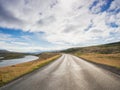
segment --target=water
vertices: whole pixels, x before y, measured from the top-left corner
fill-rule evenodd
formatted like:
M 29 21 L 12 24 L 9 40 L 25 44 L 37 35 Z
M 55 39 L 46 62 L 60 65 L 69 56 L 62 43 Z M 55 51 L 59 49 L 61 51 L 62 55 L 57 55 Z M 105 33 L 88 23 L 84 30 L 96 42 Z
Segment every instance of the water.
M 0 59 L 3 59 L 5 57 L 0 57 Z
M 23 58 L 13 59 L 5 60 L 1 60 L 0 65 L 0 67 L 9 66 L 22 63 L 31 61 L 36 60 L 40 57 L 29 55 L 28 55 Z

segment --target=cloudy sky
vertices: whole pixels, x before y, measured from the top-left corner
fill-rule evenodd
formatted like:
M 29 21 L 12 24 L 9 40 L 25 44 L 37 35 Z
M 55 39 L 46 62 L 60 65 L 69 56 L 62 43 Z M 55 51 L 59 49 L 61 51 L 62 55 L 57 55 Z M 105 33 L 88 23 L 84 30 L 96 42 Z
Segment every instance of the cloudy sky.
M 26 52 L 33 52 L 41 50 L 43 51 L 50 50 L 58 50 L 73 47 L 80 47 L 92 45 L 101 44 L 120 41 L 120 1 L 118 0 L 0 0 L 0 49 L 5 49 L 13 51 Z

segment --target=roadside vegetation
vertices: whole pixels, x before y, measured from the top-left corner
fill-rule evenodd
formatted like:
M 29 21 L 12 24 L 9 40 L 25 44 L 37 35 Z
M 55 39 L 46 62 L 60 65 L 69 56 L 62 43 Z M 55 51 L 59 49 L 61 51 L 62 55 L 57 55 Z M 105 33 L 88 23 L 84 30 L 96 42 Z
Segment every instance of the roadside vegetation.
M 120 53 L 114 54 L 98 54 L 94 53 L 80 54 L 76 53 L 75 55 L 80 57 L 86 60 L 91 61 L 97 63 L 106 65 L 118 68 L 120 69 Z
M 92 46 L 80 48 L 73 48 L 62 51 L 62 52 L 69 53 L 73 54 L 86 60 L 97 63 L 106 65 L 118 68 L 120 69 L 120 42 L 115 42 L 117 43 L 113 43 L 102 45 Z
M 22 76 L 35 70 L 44 66 L 60 57 L 60 54 L 56 53 L 45 53 L 37 55 L 41 58 L 37 60 L 24 63 L 10 66 L 6 67 L 1 67 L 0 70 L 0 86 L 2 86 L 9 82 L 18 78 Z

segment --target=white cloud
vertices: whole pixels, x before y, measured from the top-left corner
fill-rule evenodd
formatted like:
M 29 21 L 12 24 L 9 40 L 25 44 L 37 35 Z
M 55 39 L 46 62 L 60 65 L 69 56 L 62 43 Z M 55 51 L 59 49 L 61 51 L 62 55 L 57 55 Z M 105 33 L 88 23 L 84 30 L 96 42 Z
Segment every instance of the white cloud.
M 120 1 L 118 0 L 114 0 L 111 5 L 110 8 L 110 10 L 114 10 L 117 9 L 115 10 L 120 9 Z
M 10 51 L 25 52 L 29 52 L 44 51 L 59 50 L 64 49 L 72 47 L 68 45 L 54 45 L 54 47 L 45 47 L 38 45 L 36 45 L 40 43 L 37 43 L 36 44 L 34 43 L 37 41 L 38 42 L 39 38 L 39 35 L 41 35 L 37 33 L 36 35 L 35 33 L 36 37 L 33 37 L 35 36 L 34 35 L 30 36 L 26 35 L 25 36 L 21 36 L 18 38 L 11 36 L 13 35 L 0 33 L 1 38 L 0 39 L 0 49 L 5 49 Z M 36 41 L 34 40 L 34 38 L 36 39 Z
M 25 45 L 26 46 L 30 44 L 23 42 L 10 42 L 13 44 L 21 45 Z
M 114 32 L 118 34 L 120 34 L 120 12 L 115 13 L 111 12 L 108 12 L 111 10 L 120 8 L 119 0 L 115 0 L 111 3 L 110 7 L 107 11 L 101 12 L 101 6 L 107 5 L 107 1 L 103 0 L 99 0 L 98 4 L 94 6 L 92 6 L 93 4 L 96 0 L 47 0 L 11 0 L 13 1 L 7 0 L 0 0 L 0 6 L 1 4 L 0 10 L 2 10 L 2 15 L 0 12 L 0 26 L 3 27 L 13 28 L 17 29 L 18 28 L 24 30 L 22 31 L 39 32 L 44 32 L 44 36 L 41 38 L 47 41 L 56 45 L 68 46 L 72 46 L 83 45 L 81 44 L 87 45 L 92 42 L 95 43 L 101 43 L 97 41 L 101 39 L 104 40 L 108 40 L 110 37 L 110 33 Z M 118 27 L 117 28 L 113 28 L 108 25 L 108 24 L 112 22 L 117 23 Z M 21 36 L 27 41 L 32 42 L 29 36 L 27 39 L 27 36 Z M 6 15 L 7 19 L 3 20 L 3 15 Z M 25 44 L 20 42 L 16 42 L 16 44 Z M 92 12 L 100 12 L 97 14 Z M 115 38 L 119 40 L 120 39 L 115 37 Z M 92 7 L 91 9 L 90 11 L 90 7 Z M 114 42 L 114 39 L 110 39 L 113 40 Z

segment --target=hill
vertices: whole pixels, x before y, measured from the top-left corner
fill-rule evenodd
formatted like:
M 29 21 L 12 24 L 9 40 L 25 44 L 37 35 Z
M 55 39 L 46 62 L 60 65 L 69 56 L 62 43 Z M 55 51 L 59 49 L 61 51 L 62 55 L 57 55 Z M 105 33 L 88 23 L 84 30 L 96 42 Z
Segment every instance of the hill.
M 64 50 L 60 52 L 73 54 L 79 57 L 84 59 L 85 60 L 96 63 L 109 66 L 117 68 L 120 68 L 120 42 L 117 42 L 108 44 L 94 46 L 84 47 L 76 48 L 72 48 L 65 50 Z
M 4 60 L 10 59 L 21 58 L 25 56 L 25 55 L 29 55 L 26 53 L 22 53 L 16 52 L 12 52 L 5 50 L 0 50 L 0 60 L 1 60 L 5 59 Z
M 72 48 L 65 50 L 61 51 L 63 52 L 66 53 L 83 53 L 81 54 L 86 53 L 95 53 L 108 54 L 116 53 L 120 53 L 120 42 L 117 42 L 108 44 L 93 46 L 85 47 L 76 48 Z

